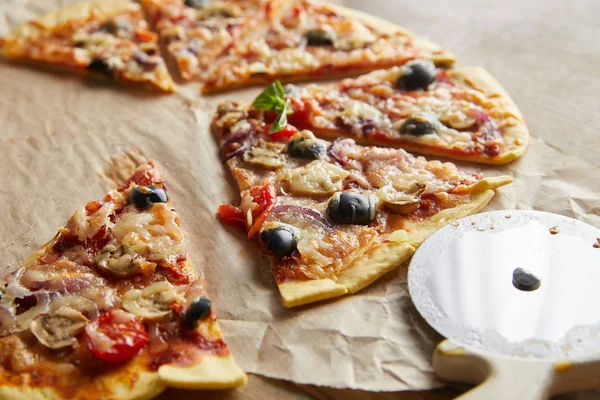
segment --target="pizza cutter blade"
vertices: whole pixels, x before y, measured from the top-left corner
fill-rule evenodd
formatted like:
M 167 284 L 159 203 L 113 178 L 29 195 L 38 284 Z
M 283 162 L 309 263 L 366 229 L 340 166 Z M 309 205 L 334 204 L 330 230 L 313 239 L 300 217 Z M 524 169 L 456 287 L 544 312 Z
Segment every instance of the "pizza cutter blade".
M 446 226 L 431 236 L 419 247 L 410 264 L 408 278 L 410 294 L 419 312 L 431 326 L 447 339 L 438 345 L 433 358 L 435 371 L 443 380 L 480 385 L 460 396 L 461 400 L 545 399 L 552 395 L 600 387 L 600 230 L 583 222 L 555 214 L 535 211 L 494 211 L 468 217 Z

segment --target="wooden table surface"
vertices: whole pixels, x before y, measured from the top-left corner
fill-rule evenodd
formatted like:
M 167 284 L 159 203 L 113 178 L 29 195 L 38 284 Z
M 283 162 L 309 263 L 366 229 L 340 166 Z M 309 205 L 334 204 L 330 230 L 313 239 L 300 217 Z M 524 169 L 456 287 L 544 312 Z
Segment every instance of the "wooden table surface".
M 579 157 L 596 166 L 600 165 L 598 153 L 589 148 L 600 149 L 599 123 L 595 118 L 600 117 L 600 21 L 600 0 L 580 0 L 576 2 L 557 0 L 423 0 L 345 0 L 346 5 L 386 19 L 427 37 L 455 53 L 461 66 L 484 65 L 507 89 L 524 114 L 533 135 L 565 153 Z M 168 390 L 162 399 L 191 399 L 196 398 L 268 400 L 273 399 L 334 399 L 363 400 L 414 399 L 433 400 L 452 399 L 462 392 L 458 389 L 445 389 L 426 392 L 376 393 L 302 386 L 257 376 L 250 376 L 249 384 L 243 388 L 225 393 L 211 393 L 206 396 Z M 561 400 L 576 399 L 599 399 L 599 393 L 561 396 Z

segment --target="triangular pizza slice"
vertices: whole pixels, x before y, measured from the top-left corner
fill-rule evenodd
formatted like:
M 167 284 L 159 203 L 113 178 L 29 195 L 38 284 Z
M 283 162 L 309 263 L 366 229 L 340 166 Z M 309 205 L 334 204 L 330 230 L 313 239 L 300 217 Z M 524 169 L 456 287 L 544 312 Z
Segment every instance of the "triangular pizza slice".
M 159 51 L 157 34 L 149 30 L 141 6 L 130 0 L 101 0 L 96 2 L 74 4 L 55 11 L 20 26 L 9 35 L 0 39 L 0 51 L 3 57 L 9 60 L 23 62 L 36 66 L 43 66 L 74 71 L 82 74 L 129 84 L 146 86 L 168 92 L 174 91 L 173 82 Z
M 479 174 L 463 171 L 452 164 L 414 156 L 400 149 L 361 146 L 351 139 L 340 139 L 330 142 L 316 138 L 309 130 L 300 131 L 291 124 L 285 124 L 285 111 L 275 120 L 263 111 L 232 101 L 219 105 L 212 127 L 220 139 L 221 150 L 241 192 L 240 206 L 222 205 L 217 214 L 222 221 L 242 227 L 270 258 L 274 274 L 285 306 L 292 307 L 358 291 L 407 260 L 426 237 L 450 221 L 481 211 L 492 198 L 495 189 L 513 181 L 507 176 L 484 178 Z
M 202 78 L 204 92 L 211 92 L 278 80 L 293 81 L 355 75 L 376 69 L 402 64 L 414 58 L 426 58 L 446 67 L 454 63 L 454 56 L 436 45 L 392 24 L 346 8 L 304 0 L 276 0 L 268 3 L 270 12 L 257 26 L 241 35 L 237 41 L 232 42 L 226 53 L 212 64 Z
M 170 202 L 165 184 L 155 165 L 150 161 L 138 167 L 133 176 L 117 189 L 111 191 L 100 201 L 93 201 L 78 210 L 50 241 L 26 259 L 20 268 L 5 277 L 0 304 L 0 397 L 15 399 L 47 398 L 56 399 L 79 399 L 100 398 L 136 399 L 153 397 L 168 386 L 199 389 L 235 387 L 246 383 L 246 375 L 237 367 L 223 339 L 216 316 L 206 295 L 204 281 L 198 277 L 187 255 L 179 217 Z
M 503 164 L 522 156 L 528 144 L 529 132 L 520 112 L 505 90 L 487 71 L 480 67 L 444 70 L 438 69 L 429 60 L 414 60 L 401 67 L 375 71 L 354 79 L 346 79 L 330 85 L 313 84 L 304 88 L 288 85 L 285 90 L 285 99 L 290 102 L 289 120 L 297 127 L 314 131 L 318 135 L 331 138 L 344 137 L 352 138 L 361 143 L 391 147 L 400 147 L 410 151 L 468 161 L 492 164 Z

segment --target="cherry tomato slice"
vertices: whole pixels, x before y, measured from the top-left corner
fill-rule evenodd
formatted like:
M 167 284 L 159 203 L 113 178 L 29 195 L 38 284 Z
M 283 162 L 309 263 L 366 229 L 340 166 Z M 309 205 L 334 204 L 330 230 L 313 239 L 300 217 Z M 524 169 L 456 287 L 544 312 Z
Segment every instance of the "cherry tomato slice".
M 241 226 L 245 228 L 246 224 L 246 219 L 243 213 L 239 208 L 229 205 L 220 205 L 218 209 L 217 214 L 218 218 L 223 222 L 227 224 L 236 225 Z
M 298 132 L 298 129 L 293 126 L 294 125 L 286 124 L 286 126 L 280 131 L 274 133 L 268 134 L 269 138 L 271 138 L 271 140 L 278 141 L 285 141 L 289 140 L 292 136 Z M 267 128 L 267 133 L 270 128 L 270 123 Z
M 276 191 L 274 186 L 269 181 L 263 187 L 256 186 L 249 191 L 254 203 L 259 206 L 253 211 L 253 218 L 254 222 L 248 233 L 248 238 L 254 236 L 260 229 L 266 220 L 275 203 L 276 197 Z
M 131 314 L 121 310 L 114 310 L 100 316 L 93 322 L 85 327 L 85 336 L 90 352 L 96 357 L 108 363 L 120 364 L 128 361 L 137 355 L 140 350 L 145 346 L 149 339 L 144 327 L 142 323 Z

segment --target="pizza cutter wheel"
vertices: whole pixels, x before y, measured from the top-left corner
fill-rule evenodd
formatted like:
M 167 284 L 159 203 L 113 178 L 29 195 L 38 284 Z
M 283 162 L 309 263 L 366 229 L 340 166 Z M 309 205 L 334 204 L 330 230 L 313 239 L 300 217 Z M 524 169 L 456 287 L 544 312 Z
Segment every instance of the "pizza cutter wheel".
M 408 277 L 410 294 L 419 312 L 434 329 L 447 338 L 437 346 L 433 359 L 434 368 L 439 377 L 448 381 L 479 385 L 459 398 L 463 400 L 536 400 L 567 392 L 600 388 L 600 230 L 583 222 L 555 214 L 533 211 L 494 211 L 468 217 L 448 225 L 436 232 L 419 247 L 410 264 Z

